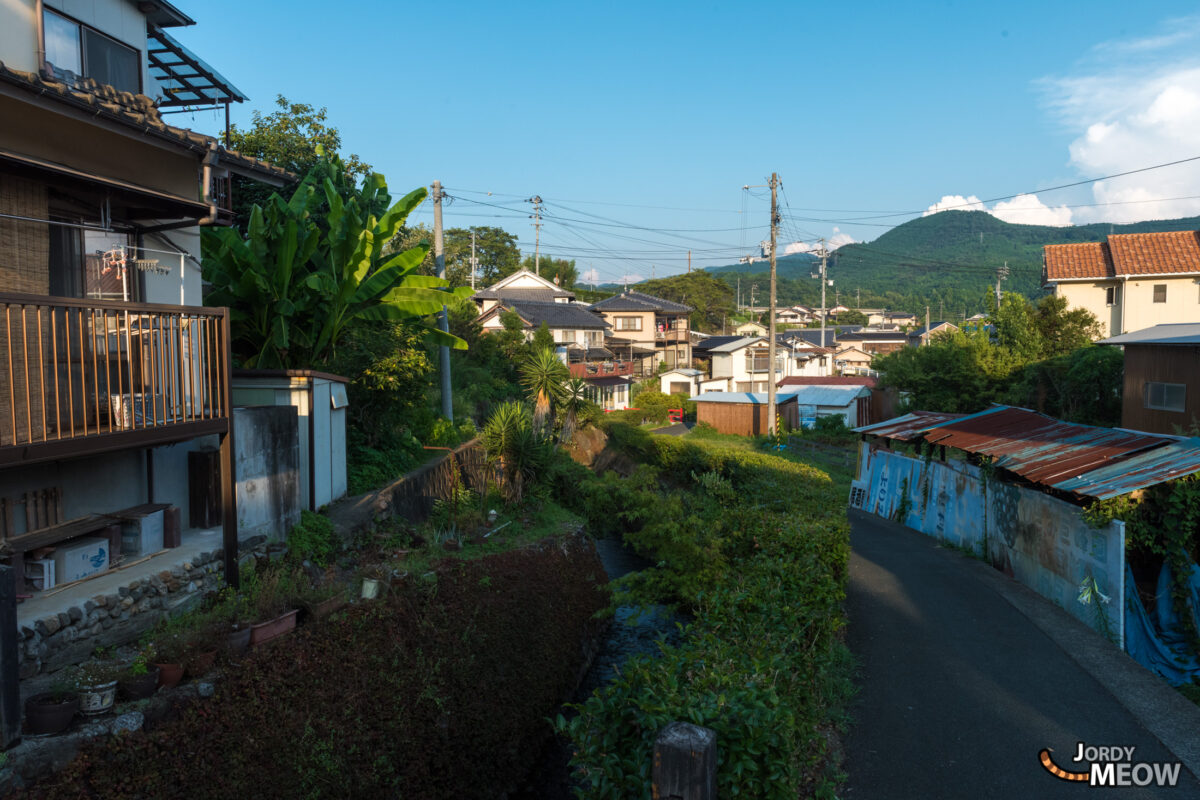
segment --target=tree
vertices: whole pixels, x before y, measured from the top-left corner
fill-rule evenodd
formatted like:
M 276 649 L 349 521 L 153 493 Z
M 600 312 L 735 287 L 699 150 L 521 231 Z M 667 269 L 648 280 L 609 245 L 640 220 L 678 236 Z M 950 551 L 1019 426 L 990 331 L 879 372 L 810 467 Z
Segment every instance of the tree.
M 520 402 L 508 402 L 498 405 L 484 427 L 482 437 L 488 460 L 499 467 L 502 492 L 509 503 L 521 503 L 525 482 L 534 479 L 538 472 L 547 465 L 553 453 L 553 443 L 533 425 L 527 405 Z
M 545 430 L 550 417 L 552 401 L 557 402 L 563 397 L 564 385 L 570 376 L 568 368 L 551 349 L 535 349 L 532 355 L 520 366 L 521 382 L 535 402 L 533 421 L 534 428 L 539 432 Z
M 501 338 L 501 349 L 509 360 L 514 363 L 520 360 L 529 352 L 529 346 L 525 334 L 525 324 L 521 317 L 515 312 L 510 310 L 500 312 L 499 318 L 503 327 L 503 332 L 499 334 Z
M 384 255 L 383 244 L 391 240 L 410 212 L 426 197 L 421 187 L 392 205 L 384 177 L 372 172 L 357 190 L 336 155 L 313 168 L 288 201 L 276 194 L 269 197 L 266 208 L 254 206 L 245 238 L 233 228 L 205 228 L 202 234 L 203 277 L 210 285 L 207 302 L 230 307 L 235 353 L 246 367 L 270 368 L 325 365 L 335 357 L 337 345 L 354 322 L 413 322 L 439 311 L 447 299 L 443 281 L 414 273 L 427 251 L 423 245 L 392 255 Z M 428 339 L 463 349 L 465 342 L 430 326 L 424 329 Z M 319 180 L 323 200 L 317 200 Z M 380 217 L 374 212 L 386 208 Z
M 1021 370 L 1008 393 L 1007 402 L 1030 408 L 1067 421 L 1100 426 L 1120 425 L 1123 382 L 1123 354 L 1118 348 L 1099 346 L 1089 344 L 1070 353 L 1030 364 Z
M 570 441 L 577 425 L 578 411 L 588 402 L 587 397 L 588 385 L 582 378 L 571 378 L 563 387 L 561 402 L 565 413 L 559 441 L 564 443 Z
M 1042 357 L 1051 358 L 1067 354 L 1089 345 L 1102 336 L 1102 327 L 1096 318 L 1090 311 L 1080 308 L 1068 310 L 1066 298 L 1052 295 L 1048 295 L 1038 300 L 1035 310 L 1035 319 L 1042 342 Z
M 230 126 L 230 147 L 244 155 L 260 159 L 287 170 L 300 178 L 307 175 L 320 159 L 318 148 L 330 155 L 340 154 L 341 136 L 337 128 L 327 126 L 327 108 L 316 109 L 311 105 L 291 102 L 281 94 L 275 100 L 276 110 L 266 115 L 258 110 L 252 111 L 252 123 L 247 129 Z M 248 223 L 251 208 L 255 205 L 264 206 L 274 189 L 252 180 L 235 176 L 233 186 L 234 212 L 240 226 Z M 344 159 L 347 174 L 353 178 L 364 178 L 372 169 L 352 153 Z
M 672 301 L 689 305 L 694 309 L 689 318 L 691 329 L 706 332 L 720 332 L 725 318 L 735 313 L 734 291 L 729 284 L 705 271 L 699 270 L 692 272 L 644 282 L 635 285 L 637 290 Z
M 882 372 L 881 385 L 909 393 L 911 406 L 916 409 L 949 412 L 972 412 L 980 410 L 996 398 L 1013 370 L 1014 364 L 1008 351 L 991 345 L 986 332 L 956 332 L 932 338 L 929 344 L 921 347 L 907 347 L 877 358 L 872 366 Z
M 574 260 L 556 259 L 542 254 L 538 260 L 531 256 L 527 256 L 520 267 L 534 273 L 536 265 L 540 272 L 540 276 L 555 283 L 565 290 L 573 289 L 578 281 L 578 272 Z
M 869 322 L 867 316 L 856 310 L 850 310 L 837 315 L 836 322 L 837 325 L 861 325 L 866 326 Z
M 534 334 L 531 344 L 534 351 L 548 350 L 554 351 L 556 344 L 552 333 L 549 328 L 547 323 L 543 321 Z

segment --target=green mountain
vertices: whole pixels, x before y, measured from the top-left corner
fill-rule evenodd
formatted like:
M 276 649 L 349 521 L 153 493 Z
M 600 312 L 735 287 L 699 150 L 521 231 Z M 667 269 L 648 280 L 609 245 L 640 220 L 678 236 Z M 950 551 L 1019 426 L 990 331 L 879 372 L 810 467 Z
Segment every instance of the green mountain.
M 842 246 L 829 258 L 828 275 L 835 285 L 826 289 L 829 306 L 837 300 L 848 306 L 879 307 L 923 313 L 927 304 L 935 317 L 955 317 L 987 310 L 988 292 L 994 290 L 998 268 L 1008 264 L 1009 276 L 1002 288 L 1035 297 L 1041 294 L 1042 246 L 1049 244 L 1102 241 L 1108 234 L 1200 229 L 1200 217 L 1112 225 L 1105 223 L 1067 227 L 1010 224 L 982 211 L 948 211 L 915 219 L 891 229 L 872 242 Z M 799 303 L 811 306 L 820 302 L 820 284 L 812 278 L 814 259 L 809 256 L 786 256 L 777 260 L 779 304 Z M 744 299 L 748 282 L 759 284 L 756 302 L 768 284 L 766 262 L 709 268 L 732 285 L 740 278 Z

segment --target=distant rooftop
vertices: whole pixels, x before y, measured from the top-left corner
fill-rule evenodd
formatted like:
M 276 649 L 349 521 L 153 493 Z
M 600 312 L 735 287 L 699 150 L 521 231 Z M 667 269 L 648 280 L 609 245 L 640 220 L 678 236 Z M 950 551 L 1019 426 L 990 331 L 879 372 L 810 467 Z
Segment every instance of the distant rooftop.
M 1173 324 L 1161 324 L 1148 328 L 1120 335 L 1103 340 L 1098 343 L 1109 345 L 1151 344 L 1166 345 L 1200 345 L 1200 323 L 1175 323 Z
M 651 311 L 667 313 L 689 313 L 694 309 L 690 306 L 636 291 L 627 291 L 591 305 L 592 310 L 608 312 L 635 311 Z

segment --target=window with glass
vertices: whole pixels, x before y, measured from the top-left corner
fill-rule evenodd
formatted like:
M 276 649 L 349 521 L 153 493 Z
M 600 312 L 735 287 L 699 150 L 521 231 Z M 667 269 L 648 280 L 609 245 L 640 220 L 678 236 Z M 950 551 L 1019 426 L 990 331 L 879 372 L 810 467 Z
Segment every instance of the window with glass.
M 1167 284 L 1155 284 L 1153 287 L 1153 303 L 1166 303 L 1167 299 Z
M 1106 306 L 1114 306 L 1120 303 L 1120 286 L 1111 286 L 1106 288 Z
M 1144 406 L 1149 409 L 1181 412 L 1185 411 L 1186 386 L 1182 384 L 1155 382 L 1146 382 L 1144 389 Z
M 120 90 L 135 93 L 141 93 L 140 59 L 138 51 L 74 20 L 47 9 L 44 13 L 44 29 L 46 58 L 59 78 L 69 81 L 75 77 L 87 77 Z
M 616 326 L 617 330 L 630 331 L 638 331 L 642 330 L 642 318 L 639 316 L 632 316 L 620 317 L 616 317 Z

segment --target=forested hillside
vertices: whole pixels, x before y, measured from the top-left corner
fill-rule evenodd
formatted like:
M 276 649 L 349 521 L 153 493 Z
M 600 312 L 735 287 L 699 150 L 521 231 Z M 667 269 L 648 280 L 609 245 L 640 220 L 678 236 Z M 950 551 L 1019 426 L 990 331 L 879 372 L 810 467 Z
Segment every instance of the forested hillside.
M 1042 246 L 1049 244 L 1103 240 L 1107 234 L 1200 229 L 1200 218 L 1152 221 L 1123 225 L 1099 224 L 1065 227 L 1009 224 L 983 211 L 947 211 L 898 225 L 871 242 L 843 246 L 830 258 L 828 272 L 835 285 L 828 289 L 831 306 L 836 296 L 843 304 L 921 312 L 929 304 L 934 315 L 950 317 L 986 311 L 998 268 L 1007 263 L 1011 275 L 1002 288 L 1034 298 L 1041 294 Z M 786 256 L 777 260 L 779 304 L 817 304 L 820 300 L 820 283 L 812 278 L 815 260 L 807 255 Z M 764 297 L 768 282 L 766 261 L 711 268 L 712 272 L 735 286 L 740 278 L 745 304 L 749 286 L 758 283 L 756 298 Z

